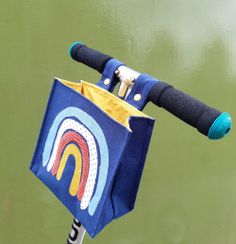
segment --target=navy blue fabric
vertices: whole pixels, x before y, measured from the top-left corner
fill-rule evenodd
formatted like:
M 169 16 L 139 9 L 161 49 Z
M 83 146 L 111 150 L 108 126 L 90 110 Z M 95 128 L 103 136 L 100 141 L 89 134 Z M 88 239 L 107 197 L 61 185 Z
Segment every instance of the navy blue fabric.
M 149 95 L 152 89 L 159 81 L 152 77 L 146 74 L 142 74 L 135 80 L 134 85 L 129 95 L 128 96 L 125 100 L 127 102 L 138 109 L 141 110 L 143 109 L 149 100 Z M 141 95 L 141 99 L 139 101 L 135 101 L 134 98 L 134 97 L 136 94 L 140 94 Z
M 131 131 L 117 122 L 104 112 L 95 104 L 79 93 L 65 85 L 56 79 L 54 82 L 48 103 L 36 148 L 30 168 L 35 175 L 47 186 L 77 219 L 79 220 L 92 238 L 96 235 L 112 220 L 125 214 L 133 209 L 142 173 L 146 155 L 153 127 L 154 120 L 146 117 L 130 117 L 129 122 Z M 104 164 L 102 157 L 106 153 L 100 145 L 101 138 L 95 136 L 95 140 L 98 151 L 98 159 L 97 176 L 91 200 L 87 208 L 81 209 L 81 203 L 76 196 L 69 194 L 70 183 L 75 169 L 75 159 L 71 156 L 68 158 L 61 180 L 56 179 L 52 172 L 47 170 L 48 164 L 43 167 L 43 157 L 48 150 L 45 145 L 52 130 L 52 126 L 60 114 L 69 108 L 75 108 L 83 111 L 97 123 L 103 133 L 108 149 L 107 154 L 108 160 L 108 166 L 107 175 L 101 174 L 101 169 Z M 92 126 L 91 120 L 86 122 L 72 114 L 64 118 L 66 119 L 58 126 L 61 128 L 64 121 L 70 119 L 76 123 L 82 124 L 93 136 L 97 133 Z M 89 209 L 93 198 L 99 188 L 99 179 L 102 177 L 105 182 L 101 197 L 92 215 Z M 53 151 L 57 144 L 55 139 L 53 143 L 53 147 L 50 152 L 50 157 L 52 157 Z M 57 136 L 61 133 L 58 128 Z
M 97 83 L 98 86 L 108 91 L 112 92 L 114 89 L 119 80 L 115 74 L 115 72 L 120 66 L 124 66 L 124 64 L 118 60 L 114 59 L 111 59 L 107 62 L 103 71 L 101 80 Z M 111 82 L 107 85 L 104 84 L 105 79 L 109 79 Z
M 126 145 L 125 152 L 122 156 L 120 161 L 120 165 L 117 171 L 115 178 L 112 192 L 112 196 L 114 208 L 114 217 L 117 218 L 127 213 L 134 208 L 134 205 L 139 186 L 146 157 L 146 152 L 147 152 L 154 123 L 154 120 L 148 119 L 145 120 L 141 117 L 130 117 L 130 127 L 132 131 L 132 135 L 129 139 Z M 145 127 L 145 132 L 143 131 Z

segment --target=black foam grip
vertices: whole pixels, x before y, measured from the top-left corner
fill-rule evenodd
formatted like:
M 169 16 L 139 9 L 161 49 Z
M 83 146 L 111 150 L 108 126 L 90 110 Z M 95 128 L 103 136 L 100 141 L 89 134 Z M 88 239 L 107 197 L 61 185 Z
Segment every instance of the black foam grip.
M 90 48 L 83 44 L 77 43 L 73 45 L 73 46 L 70 53 L 72 58 L 77 61 L 82 63 L 96 70 L 101 73 L 102 73 L 104 68 L 106 64 L 112 57 L 111 57 L 96 50 Z
M 153 88 L 150 93 L 150 100 L 155 104 L 160 107 L 162 107 L 174 115 L 190 125 L 198 129 L 198 131 L 205 135 L 208 135 L 208 131 L 212 124 L 215 120 L 221 113 L 221 112 L 213 108 L 212 108 L 198 100 L 174 88 L 170 85 L 166 83 L 162 82 L 158 82 Z

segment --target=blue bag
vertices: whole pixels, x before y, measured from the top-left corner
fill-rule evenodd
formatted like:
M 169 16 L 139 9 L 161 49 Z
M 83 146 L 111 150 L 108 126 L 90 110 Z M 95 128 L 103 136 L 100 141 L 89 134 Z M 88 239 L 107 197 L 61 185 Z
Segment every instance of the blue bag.
M 92 238 L 98 233 L 111 221 L 127 213 L 133 209 L 153 127 L 155 121 L 140 111 L 148 101 L 148 94 L 152 87 L 157 81 L 147 75 L 142 75 L 137 79 L 131 92 L 125 102 L 109 92 L 114 89 L 116 83 L 114 72 L 121 64 L 113 58 L 106 66 L 101 80 L 96 86 L 86 82 L 74 83 L 60 79 L 55 79 L 50 96 L 44 118 L 36 149 L 30 167 L 33 172 L 57 197 L 82 224 Z M 109 78 L 111 82 L 104 86 L 104 80 Z M 134 99 L 135 94 L 139 94 L 139 99 Z

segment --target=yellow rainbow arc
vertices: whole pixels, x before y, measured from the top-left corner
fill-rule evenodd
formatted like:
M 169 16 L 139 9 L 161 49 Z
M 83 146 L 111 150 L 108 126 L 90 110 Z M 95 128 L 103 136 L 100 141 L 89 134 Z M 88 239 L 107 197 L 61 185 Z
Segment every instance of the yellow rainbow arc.
M 69 191 L 70 195 L 75 196 L 77 193 L 80 181 L 81 176 L 82 160 L 81 152 L 75 144 L 68 144 L 65 149 L 61 159 L 60 162 L 57 174 L 56 176 L 57 180 L 60 180 L 61 178 L 68 159 L 70 155 L 74 155 L 73 156 L 75 160 L 75 168 L 74 172 L 70 186 Z

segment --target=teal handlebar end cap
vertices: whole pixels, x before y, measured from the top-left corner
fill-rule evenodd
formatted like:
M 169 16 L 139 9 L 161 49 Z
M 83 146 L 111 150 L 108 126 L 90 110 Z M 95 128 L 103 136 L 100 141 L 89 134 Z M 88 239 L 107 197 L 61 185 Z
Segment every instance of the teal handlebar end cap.
M 71 58 L 72 56 L 72 49 L 77 45 L 85 45 L 81 42 L 77 41 L 78 42 L 75 42 L 71 45 L 69 49 L 69 54 Z
M 208 138 L 214 140 L 220 139 L 227 135 L 229 132 L 232 126 L 232 120 L 229 114 L 230 113 L 225 112 L 221 114 L 215 119 L 215 120 L 211 126 L 208 133 Z

